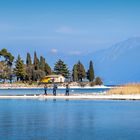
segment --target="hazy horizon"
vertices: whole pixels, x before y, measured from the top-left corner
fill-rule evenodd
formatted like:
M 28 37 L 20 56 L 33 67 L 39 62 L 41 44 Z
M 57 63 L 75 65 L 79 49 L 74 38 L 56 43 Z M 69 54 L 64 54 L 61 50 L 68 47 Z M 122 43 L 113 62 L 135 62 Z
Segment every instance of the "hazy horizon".
M 25 62 L 27 51 L 31 54 L 33 60 L 33 54 L 35 50 L 38 56 L 43 55 L 46 59 L 49 64 L 53 67 L 55 62 L 60 58 L 64 60 L 64 61 L 70 68 L 80 59 L 87 69 L 90 61 L 92 59 L 95 65 L 95 70 L 96 74 L 102 77 L 106 81 L 112 83 L 114 82 L 117 83 L 132 81 L 139 81 L 139 63 L 136 63 L 137 57 L 139 57 L 139 50 L 140 46 L 138 46 L 132 38 L 138 38 L 138 45 L 140 44 L 140 34 L 139 30 L 140 20 L 139 16 L 140 10 L 140 1 L 136 0 L 119 0 L 115 1 L 109 0 L 58 0 L 40 0 L 5 0 L 0 2 L 0 49 L 5 48 L 14 55 L 16 60 L 16 58 L 19 53 Z M 111 49 L 111 46 L 118 46 L 118 51 Z M 122 75 L 118 82 L 114 80 L 116 80 L 120 74 Z M 128 46 L 133 47 L 134 45 L 134 49 L 127 49 Z M 126 69 L 132 69 L 129 72 L 128 70 L 126 75 Z M 114 56 L 114 54 L 116 59 L 111 60 Z M 127 68 L 123 70 L 124 65 Z M 113 66 L 115 68 L 112 73 Z M 109 56 L 105 57 L 107 53 Z M 133 67 L 133 74 L 131 72 Z M 103 51 L 107 49 L 107 52 Z M 131 46 L 128 44 L 131 43 Z M 120 45 L 116 44 L 120 43 Z M 103 60 L 102 62 L 99 60 Z

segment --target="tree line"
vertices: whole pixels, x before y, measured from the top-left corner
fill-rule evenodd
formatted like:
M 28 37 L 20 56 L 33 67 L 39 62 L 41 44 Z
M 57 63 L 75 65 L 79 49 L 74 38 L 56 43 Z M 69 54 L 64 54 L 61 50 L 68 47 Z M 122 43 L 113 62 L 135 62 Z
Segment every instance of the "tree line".
M 93 63 L 94 62 L 90 61 L 88 70 L 86 72 L 84 65 L 79 61 L 75 64 L 74 65 L 72 71 L 71 69 L 71 72 L 66 63 L 60 59 L 54 64 L 54 68 L 52 69 L 43 56 L 38 57 L 36 52 L 34 52 L 34 56 L 32 61 L 32 59 L 30 53 L 27 53 L 26 60 L 25 64 L 24 62 L 20 56 L 19 54 L 16 60 L 15 59 L 15 58 L 11 53 L 6 50 L 8 49 L 2 49 L 0 52 L 0 61 L 0 80 L 3 80 L 4 82 L 9 79 L 10 83 L 15 76 L 17 81 L 28 82 L 30 83 L 38 81 L 42 78 L 47 75 L 54 74 L 60 74 L 64 76 L 67 80 L 75 82 L 81 82 L 86 79 L 90 82 L 93 82 L 100 85 L 102 84 L 102 81 L 100 77 L 95 77 Z

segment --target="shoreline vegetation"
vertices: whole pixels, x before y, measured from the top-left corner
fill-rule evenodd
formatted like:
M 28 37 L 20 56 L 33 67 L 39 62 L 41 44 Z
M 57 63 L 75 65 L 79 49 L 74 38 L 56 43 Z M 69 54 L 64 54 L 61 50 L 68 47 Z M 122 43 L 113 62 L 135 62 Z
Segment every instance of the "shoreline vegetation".
M 86 68 L 85 67 L 80 60 L 77 60 L 73 66 L 68 66 L 63 60 L 59 59 L 56 61 L 53 67 L 50 67 L 50 65 L 46 60 L 44 56 L 40 56 L 38 57 L 36 52 L 35 51 L 32 59 L 30 52 L 29 54 L 28 52 L 25 59 L 25 63 L 23 60 L 20 56 L 19 54 L 15 60 L 15 56 L 14 56 L 4 48 L 1 50 L 0 51 L 0 83 L 6 83 L 8 82 L 12 84 L 13 83 L 18 82 L 27 83 L 32 85 L 34 83 L 38 83 L 45 77 L 51 75 L 62 75 L 64 78 L 66 82 L 76 82 L 78 83 L 87 82 L 91 83 L 91 86 L 96 85 L 101 85 L 103 84 L 102 80 L 99 76 L 95 76 L 94 69 L 93 61 L 91 59 L 89 62 L 89 66 L 90 67 Z
M 9 84 L 11 83 L 6 83 L 4 84 L 0 84 L 0 89 L 23 89 L 21 88 L 25 89 L 38 88 L 44 88 L 44 85 L 43 84 L 39 84 L 35 83 L 31 85 L 27 83 L 15 83 Z M 59 83 L 58 85 L 58 89 L 65 89 L 67 84 L 69 84 L 69 86 L 71 89 L 76 88 L 94 88 L 92 89 L 97 88 L 112 88 L 109 86 L 100 85 L 96 85 L 90 86 L 92 85 L 88 82 L 84 82 L 80 83 L 74 82 L 69 83 L 65 82 L 66 83 Z M 48 88 L 53 88 L 53 84 L 47 84 L 48 86 Z
M 110 89 L 107 93 L 109 95 L 131 95 L 132 93 L 132 95 L 136 94 L 140 94 L 140 83 L 136 84 L 128 84 L 120 86 Z

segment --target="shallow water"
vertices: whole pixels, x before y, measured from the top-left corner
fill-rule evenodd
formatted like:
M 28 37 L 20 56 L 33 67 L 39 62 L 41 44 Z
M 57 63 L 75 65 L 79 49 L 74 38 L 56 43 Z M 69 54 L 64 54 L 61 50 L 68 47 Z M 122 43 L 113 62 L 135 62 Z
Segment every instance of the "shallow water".
M 33 88 L 35 89 L 0 89 L 0 95 L 23 95 L 27 94 L 25 95 L 32 94 L 44 94 L 44 89 L 42 88 L 37 89 L 39 88 Z M 93 93 L 101 93 L 108 90 L 108 88 L 91 89 L 89 88 L 90 89 L 86 88 L 81 88 L 77 89 L 70 89 L 70 94 L 80 94 L 91 93 L 95 94 Z M 57 93 L 60 94 L 65 93 L 65 89 L 57 89 Z M 52 94 L 52 89 L 48 89 L 47 93 L 48 92 L 50 94 Z
M 9 100 L 0 100 L 0 140 L 79 140 L 114 140 L 138 140 L 140 137 L 140 101 L 107 101 L 73 100 Z

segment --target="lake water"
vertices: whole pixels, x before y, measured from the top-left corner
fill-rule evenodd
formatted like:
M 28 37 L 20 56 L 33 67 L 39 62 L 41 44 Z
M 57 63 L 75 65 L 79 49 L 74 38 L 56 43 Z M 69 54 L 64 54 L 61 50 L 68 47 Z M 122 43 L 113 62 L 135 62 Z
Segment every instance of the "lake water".
M 140 101 L 109 101 L 77 100 L 22 100 L 6 99 L 4 100 L 0 100 L 0 140 L 138 140 L 140 137 Z
M 36 88 L 32 89 L 0 89 L 0 95 L 23 95 L 27 94 L 25 95 L 34 94 L 44 94 L 44 89 L 42 88 Z M 89 88 L 78 88 L 80 89 L 76 88 L 78 89 L 74 88 L 76 89 L 72 88 L 74 89 L 70 89 L 70 94 L 80 94 L 91 93 L 95 94 L 93 93 L 101 93 L 108 90 L 108 88 L 97 88 L 93 89 Z M 57 89 L 57 93 L 60 94 L 65 93 L 65 89 Z M 51 94 L 52 94 L 52 89 L 48 89 L 48 93 Z

